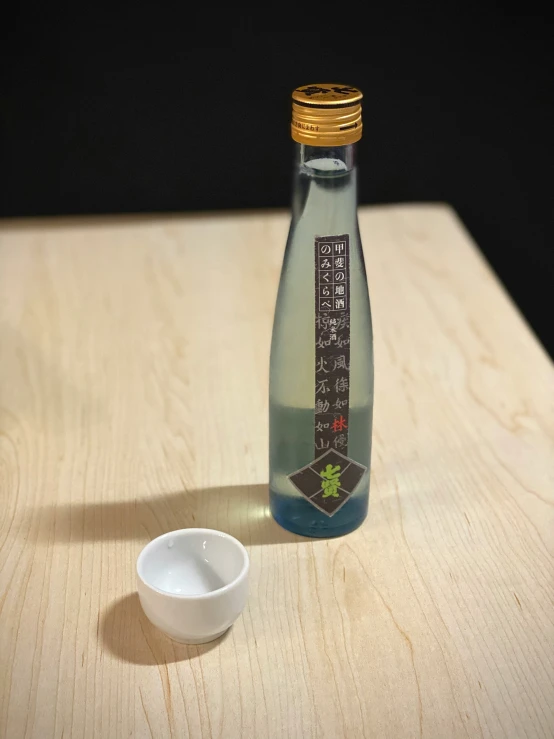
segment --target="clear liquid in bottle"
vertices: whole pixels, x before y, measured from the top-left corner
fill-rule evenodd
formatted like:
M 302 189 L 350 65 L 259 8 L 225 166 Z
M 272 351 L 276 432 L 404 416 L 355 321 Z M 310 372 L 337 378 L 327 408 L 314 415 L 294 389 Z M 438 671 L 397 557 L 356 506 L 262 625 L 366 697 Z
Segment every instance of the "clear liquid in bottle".
M 341 535 L 356 529 L 366 517 L 368 506 L 373 396 L 373 348 L 371 318 L 366 276 L 357 218 L 357 194 L 354 144 L 326 147 L 297 143 L 292 220 L 285 253 L 274 320 L 270 368 L 270 503 L 273 516 L 284 528 L 306 536 L 324 537 Z M 332 288 L 344 292 L 337 279 L 345 276 L 338 268 L 324 273 L 321 249 L 327 249 L 326 238 L 332 250 L 345 243 L 348 254 L 347 288 L 348 292 L 347 311 L 322 311 L 329 303 L 321 301 L 328 291 L 322 280 L 327 274 Z M 329 331 L 321 331 L 333 319 L 338 326 L 337 315 L 348 329 L 345 333 L 334 333 L 333 322 Z M 298 477 L 293 475 L 318 459 L 323 460 Z M 334 449 L 346 459 L 322 456 Z M 327 421 L 326 432 L 318 436 L 317 427 Z M 342 397 L 347 398 L 346 414 L 340 407 Z M 348 392 L 342 395 L 336 391 L 346 384 Z M 335 369 L 340 362 L 346 374 Z M 349 491 L 346 479 L 353 476 Z M 341 340 L 348 348 L 341 353 Z M 335 401 L 329 408 L 327 399 Z M 329 393 L 317 393 L 318 388 Z

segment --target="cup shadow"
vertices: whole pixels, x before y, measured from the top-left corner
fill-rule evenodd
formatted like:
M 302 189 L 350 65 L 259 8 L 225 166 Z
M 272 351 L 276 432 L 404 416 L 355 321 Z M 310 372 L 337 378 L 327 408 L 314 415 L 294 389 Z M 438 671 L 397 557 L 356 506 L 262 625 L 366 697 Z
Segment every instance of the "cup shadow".
M 130 540 L 152 539 L 168 531 L 191 527 L 213 528 L 224 531 L 234 536 L 247 546 L 286 543 L 300 543 L 312 540 L 286 531 L 275 522 L 269 510 L 267 485 L 246 485 L 217 487 L 160 494 L 137 500 L 80 504 L 43 506 L 40 510 L 40 519 L 43 523 L 38 535 L 51 542 L 51 532 L 55 531 L 56 542 Z
M 137 592 L 132 593 L 111 604 L 102 615 L 100 625 L 100 635 L 104 646 L 112 655 L 126 662 L 139 665 L 158 665 L 198 659 L 204 654 L 216 648 L 227 638 L 229 631 L 211 643 L 197 645 L 186 645 L 175 642 L 158 630 L 150 623 L 142 610 Z

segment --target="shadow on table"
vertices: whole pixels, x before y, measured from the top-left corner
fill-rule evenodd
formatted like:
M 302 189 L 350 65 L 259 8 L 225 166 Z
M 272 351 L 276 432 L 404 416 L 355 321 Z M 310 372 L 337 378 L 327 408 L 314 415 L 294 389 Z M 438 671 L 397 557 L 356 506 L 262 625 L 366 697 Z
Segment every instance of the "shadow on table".
M 203 645 L 183 645 L 171 640 L 150 624 L 141 608 L 138 595 L 134 593 L 123 597 L 107 608 L 101 619 L 100 634 L 105 649 L 118 658 L 127 662 L 140 665 L 157 665 L 197 659 L 206 653 L 218 647 L 227 637 L 229 631 L 214 641 Z
M 45 543 L 75 543 L 83 541 L 138 540 L 152 539 L 161 534 L 173 530 L 190 527 L 202 527 L 218 529 L 233 535 L 246 545 L 257 545 L 306 542 L 312 540 L 291 533 L 281 528 L 273 519 L 269 510 L 267 485 L 245 485 L 220 487 L 153 495 L 149 498 L 128 501 L 44 506 L 37 513 L 41 523 L 38 536 Z

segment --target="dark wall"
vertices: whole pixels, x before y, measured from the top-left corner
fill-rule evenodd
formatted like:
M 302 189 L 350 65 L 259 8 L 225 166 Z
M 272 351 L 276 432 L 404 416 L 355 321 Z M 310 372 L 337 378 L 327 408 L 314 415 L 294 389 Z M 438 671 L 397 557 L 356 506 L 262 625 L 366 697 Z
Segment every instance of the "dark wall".
M 361 202 L 446 201 L 454 206 L 549 351 L 554 352 L 550 314 L 552 310 L 554 215 L 553 206 L 554 121 L 552 25 L 539 16 L 508 17 L 484 3 L 476 15 L 468 7 L 436 15 L 413 10 L 370 11 L 370 23 L 351 32 L 356 20 L 352 7 L 347 20 L 329 22 L 326 29 L 282 33 L 263 31 L 244 21 L 221 19 L 214 31 L 215 8 L 208 8 L 203 23 L 172 16 L 161 7 L 102 17 L 81 11 L 77 17 L 27 16 L 17 10 L 2 29 L 1 216 L 171 211 L 286 206 L 289 202 L 291 145 L 289 137 L 290 91 L 299 84 L 332 80 L 360 86 L 365 94 Z

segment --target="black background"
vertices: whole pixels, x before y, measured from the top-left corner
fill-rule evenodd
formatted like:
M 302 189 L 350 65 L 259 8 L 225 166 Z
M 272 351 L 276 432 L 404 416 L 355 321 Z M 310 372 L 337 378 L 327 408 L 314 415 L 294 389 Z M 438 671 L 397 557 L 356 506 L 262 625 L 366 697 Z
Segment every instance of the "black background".
M 474 10 L 470 5 L 445 4 L 431 10 L 424 3 L 364 11 L 368 19 L 356 17 L 356 6 L 336 7 L 327 21 L 321 6 L 280 6 L 278 16 L 290 31 L 274 31 L 276 10 L 268 10 L 268 22 L 254 22 L 237 10 L 222 17 L 215 6 L 209 6 L 193 19 L 164 7 L 133 6 L 103 15 L 99 8 L 73 10 L 73 16 L 15 8 L 1 26 L 1 217 L 225 209 L 288 206 L 290 197 L 291 142 L 289 137 L 290 91 L 300 84 L 330 81 L 360 86 L 364 92 L 364 137 L 361 143 L 361 203 L 445 201 L 453 205 L 544 344 L 553 354 L 552 309 L 554 216 L 552 187 L 554 155 L 553 26 L 545 16 L 508 14 L 487 1 Z

